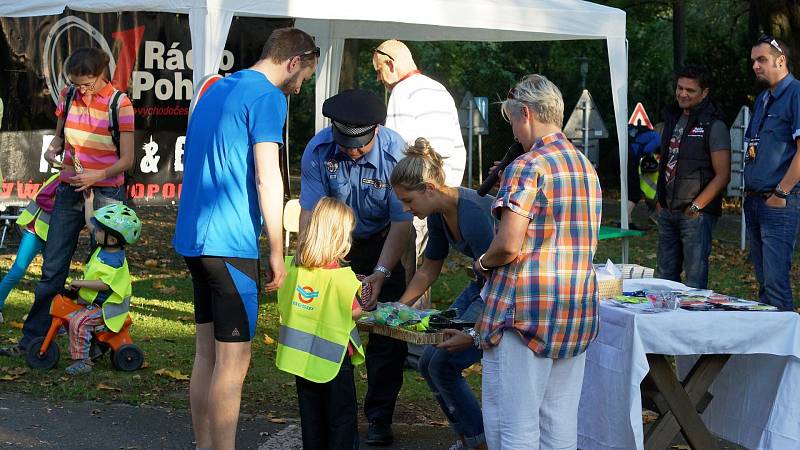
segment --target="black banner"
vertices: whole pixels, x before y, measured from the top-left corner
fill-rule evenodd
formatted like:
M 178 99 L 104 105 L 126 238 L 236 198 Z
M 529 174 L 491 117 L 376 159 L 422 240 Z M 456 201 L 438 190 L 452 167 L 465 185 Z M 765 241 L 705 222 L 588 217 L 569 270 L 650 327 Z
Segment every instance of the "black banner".
M 0 96 L 5 104 L 0 133 L 0 165 L 4 178 L 0 195 L 0 204 L 25 204 L 49 175 L 47 164 L 42 156 L 55 132 L 55 102 L 66 81 L 62 62 L 77 48 L 91 46 L 107 51 L 111 59 L 109 73 L 113 86 L 126 92 L 133 104 L 135 115 L 135 159 L 128 183 L 129 196 L 135 204 L 167 205 L 176 203 L 180 195 L 183 166 L 183 150 L 189 105 L 193 94 L 191 41 L 188 15 L 150 12 L 88 13 L 67 10 L 63 15 L 20 18 L 0 18 Z M 263 44 L 273 29 L 291 25 L 291 20 L 244 17 L 234 17 L 218 73 L 225 75 L 249 66 L 258 60 Z

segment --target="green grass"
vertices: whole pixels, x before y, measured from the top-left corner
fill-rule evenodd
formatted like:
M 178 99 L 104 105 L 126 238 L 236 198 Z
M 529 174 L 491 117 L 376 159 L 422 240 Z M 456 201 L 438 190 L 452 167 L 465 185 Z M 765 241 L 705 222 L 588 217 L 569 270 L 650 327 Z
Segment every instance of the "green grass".
M 0 391 L 20 391 L 51 400 L 100 400 L 184 408 L 188 408 L 188 381 L 155 374 L 160 368 L 190 375 L 194 350 L 194 333 L 191 283 L 182 260 L 172 252 L 170 243 L 175 211 L 143 208 L 141 214 L 145 223 L 144 240 L 129 251 L 128 257 L 134 277 L 133 340 L 144 350 L 146 367 L 134 373 L 115 372 L 106 356 L 90 375 L 70 378 L 63 371 L 68 359 L 66 338 L 59 338 L 61 360 L 58 368 L 48 371 L 29 370 L 22 359 L 0 358 Z M 297 416 L 294 378 L 277 370 L 274 365 L 275 343 L 265 343 L 265 336 L 276 337 L 278 323 L 274 295 L 263 296 L 258 321 L 257 336 L 253 343 L 251 368 L 245 382 L 242 404 L 244 412 L 271 412 L 275 415 Z M 721 222 L 716 229 L 720 239 L 714 242 L 709 286 L 717 291 L 747 298 L 755 298 L 757 289 L 751 266 L 735 244 L 736 226 Z M 422 378 L 415 371 L 407 370 L 398 406 L 398 414 L 412 422 L 443 421 Z M 32 302 L 34 285 L 39 276 L 41 257 L 34 261 L 25 279 L 9 297 L 4 312 L 6 323 L 0 325 L 0 346 L 15 343 L 21 331 L 13 326 L 21 323 Z M 434 306 L 445 309 L 467 283 L 466 260 L 454 258 L 447 262 L 444 272 L 433 289 Z M 655 266 L 656 231 L 652 230 L 645 236 L 631 241 L 630 261 L 651 267 Z M 601 241 L 595 261 L 601 262 L 609 258 L 616 262 L 620 260 L 621 240 Z M 361 400 L 366 389 L 366 370 L 361 366 L 356 369 L 356 380 Z M 7 270 L 13 258 L 15 249 L 0 255 L 0 269 Z M 477 391 L 480 386 L 480 376 L 473 373 L 467 378 Z M 791 280 L 800 280 L 798 273 L 800 265 L 796 259 Z M 77 260 L 85 257 L 86 245 L 82 244 Z M 81 266 L 75 263 L 72 274 Z M 793 281 L 796 292 L 800 282 Z

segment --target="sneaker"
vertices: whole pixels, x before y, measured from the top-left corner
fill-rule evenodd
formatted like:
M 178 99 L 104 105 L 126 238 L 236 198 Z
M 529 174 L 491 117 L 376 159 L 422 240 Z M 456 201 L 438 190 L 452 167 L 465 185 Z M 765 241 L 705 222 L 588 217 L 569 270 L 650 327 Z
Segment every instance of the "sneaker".
M 69 375 L 73 375 L 86 374 L 92 372 L 92 365 L 90 360 L 86 359 L 87 360 L 80 360 L 76 361 L 65 369 L 65 372 Z
M 0 356 L 15 357 L 23 357 L 26 353 L 26 349 L 18 344 L 7 347 L 0 348 Z
M 365 440 L 365 444 L 376 446 L 387 446 L 393 443 L 393 435 L 391 427 L 392 425 L 378 422 L 370 422 L 367 436 Z

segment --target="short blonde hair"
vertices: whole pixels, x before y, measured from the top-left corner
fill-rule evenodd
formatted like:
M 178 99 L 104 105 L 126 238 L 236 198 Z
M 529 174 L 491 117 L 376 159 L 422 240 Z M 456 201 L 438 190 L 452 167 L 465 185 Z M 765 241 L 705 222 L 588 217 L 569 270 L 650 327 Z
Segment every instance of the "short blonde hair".
M 564 110 L 564 104 L 562 95 L 558 87 L 544 76 L 537 74 L 531 74 L 523 78 L 509 93 L 509 98 L 503 101 L 501 110 L 504 117 L 508 120 L 512 117 L 516 118 L 520 117 L 523 105 L 528 107 L 533 113 L 537 121 L 562 127 Z
M 305 229 L 300 230 L 294 262 L 296 266 L 308 268 L 320 268 L 342 260 L 350 251 L 352 240 L 351 234 L 355 227 L 355 217 L 351 209 L 341 201 L 330 197 L 322 197 L 312 211 L 311 217 Z
M 431 183 L 437 187 L 441 187 L 445 185 L 445 173 L 443 167 L 443 159 L 437 152 L 433 150 L 426 138 L 418 137 L 413 146 L 408 147 L 405 152 L 405 157 L 397 163 L 392 172 L 390 182 L 391 186 L 400 186 L 409 190 L 420 190 L 424 189 L 426 183 Z

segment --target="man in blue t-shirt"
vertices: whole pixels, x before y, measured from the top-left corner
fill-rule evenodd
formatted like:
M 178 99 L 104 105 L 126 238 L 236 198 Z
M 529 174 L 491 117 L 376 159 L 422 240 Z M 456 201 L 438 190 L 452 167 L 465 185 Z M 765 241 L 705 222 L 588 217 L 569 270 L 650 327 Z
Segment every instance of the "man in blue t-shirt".
M 279 163 L 279 152 L 287 110 L 287 95 L 299 92 L 301 85 L 313 75 L 320 54 L 311 36 L 296 28 L 275 29 L 264 46 L 260 60 L 252 67 L 216 81 L 199 98 L 189 122 L 185 146 L 183 185 L 173 244 L 177 252 L 184 257 L 193 280 L 196 330 L 196 354 L 190 384 L 191 409 L 197 449 L 234 449 L 242 384 L 250 363 L 250 350 L 258 314 L 259 259 L 258 240 L 263 230 L 269 238 L 270 251 L 267 290 L 277 290 L 285 276 L 282 243 L 282 219 L 283 187 Z

